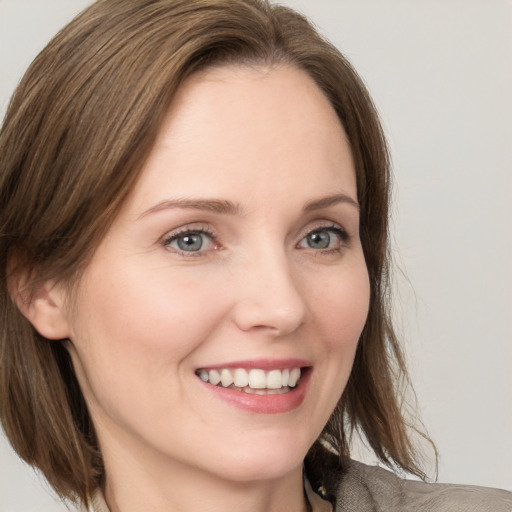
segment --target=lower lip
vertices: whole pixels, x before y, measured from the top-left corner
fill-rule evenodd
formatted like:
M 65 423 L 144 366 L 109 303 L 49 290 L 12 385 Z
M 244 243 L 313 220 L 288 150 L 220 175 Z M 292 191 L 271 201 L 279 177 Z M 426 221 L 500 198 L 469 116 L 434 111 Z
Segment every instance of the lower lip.
M 199 382 L 205 386 L 208 391 L 220 399 L 237 408 L 257 414 L 276 414 L 289 412 L 299 407 L 302 403 L 306 395 L 311 373 L 310 367 L 302 375 L 296 387 L 285 393 L 269 395 L 259 395 L 213 385 L 202 381 Z

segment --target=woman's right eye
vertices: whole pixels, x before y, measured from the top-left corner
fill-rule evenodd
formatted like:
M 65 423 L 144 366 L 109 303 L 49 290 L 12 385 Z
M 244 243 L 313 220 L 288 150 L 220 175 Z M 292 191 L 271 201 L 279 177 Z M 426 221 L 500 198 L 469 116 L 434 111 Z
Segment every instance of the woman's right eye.
M 164 246 L 183 253 L 199 253 L 214 249 L 215 247 L 214 235 L 201 230 L 188 230 L 179 233 L 173 234 L 164 240 Z

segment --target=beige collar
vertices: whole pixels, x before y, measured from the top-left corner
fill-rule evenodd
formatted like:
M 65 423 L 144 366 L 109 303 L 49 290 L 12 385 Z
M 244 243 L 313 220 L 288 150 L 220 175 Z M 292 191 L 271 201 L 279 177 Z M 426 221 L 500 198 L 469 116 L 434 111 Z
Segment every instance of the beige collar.
M 105 501 L 102 491 L 98 488 L 93 495 L 91 499 L 89 508 L 85 508 L 83 505 L 79 512 L 110 512 L 108 507 Z

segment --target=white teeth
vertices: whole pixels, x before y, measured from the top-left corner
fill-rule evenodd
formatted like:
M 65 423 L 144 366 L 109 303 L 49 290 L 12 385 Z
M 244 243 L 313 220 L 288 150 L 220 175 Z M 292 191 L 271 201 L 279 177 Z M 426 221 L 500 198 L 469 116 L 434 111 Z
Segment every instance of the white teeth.
M 266 387 L 270 389 L 278 389 L 282 387 L 282 378 L 281 371 L 279 370 L 272 370 L 267 374 L 266 381 Z
M 233 384 L 234 381 L 232 373 L 228 370 L 224 368 L 221 372 L 221 383 L 223 387 L 228 387 Z
M 248 394 L 269 395 L 282 394 L 287 392 L 291 389 L 288 387 L 283 387 L 279 389 L 265 389 L 267 390 L 259 389 L 253 389 L 247 386 L 243 388 L 240 390 Z
M 249 373 L 249 387 L 256 389 L 266 389 L 266 378 L 265 371 L 260 369 L 251 369 Z
M 298 368 L 293 368 L 290 373 L 288 385 L 291 387 L 294 387 L 297 383 L 300 377 L 300 369 Z
M 211 369 L 213 370 L 201 369 L 196 372 L 200 379 L 213 385 L 220 385 L 223 387 L 234 387 L 249 393 L 266 394 L 274 394 L 286 391 L 296 386 L 301 376 L 301 369 L 297 367 L 294 368 L 281 370 L 275 369 L 268 371 L 261 369 L 254 369 L 247 370 L 243 368 L 231 369 Z
M 220 374 L 217 370 L 210 370 L 209 373 L 209 381 L 212 385 L 216 385 L 220 383 L 221 379 Z
M 243 388 L 249 385 L 249 375 L 245 369 L 239 369 L 241 368 L 234 370 L 234 385 L 237 387 Z

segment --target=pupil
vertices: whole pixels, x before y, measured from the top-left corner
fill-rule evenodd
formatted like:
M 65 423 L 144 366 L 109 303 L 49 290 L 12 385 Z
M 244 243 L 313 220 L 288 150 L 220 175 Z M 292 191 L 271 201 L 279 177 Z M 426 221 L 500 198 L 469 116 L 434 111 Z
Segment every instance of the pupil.
M 202 245 L 202 239 L 200 235 L 196 234 L 189 234 L 191 235 L 186 235 L 178 239 L 178 246 L 181 250 L 188 251 L 197 251 L 201 249 Z
M 315 248 L 324 249 L 329 247 L 330 241 L 330 235 L 326 231 L 322 232 L 315 232 L 310 234 L 308 238 L 309 238 L 309 243 L 310 247 Z

